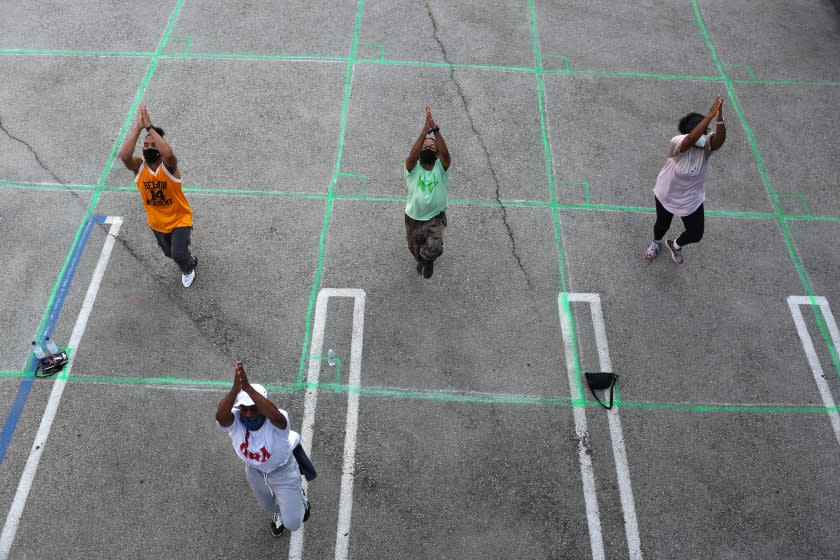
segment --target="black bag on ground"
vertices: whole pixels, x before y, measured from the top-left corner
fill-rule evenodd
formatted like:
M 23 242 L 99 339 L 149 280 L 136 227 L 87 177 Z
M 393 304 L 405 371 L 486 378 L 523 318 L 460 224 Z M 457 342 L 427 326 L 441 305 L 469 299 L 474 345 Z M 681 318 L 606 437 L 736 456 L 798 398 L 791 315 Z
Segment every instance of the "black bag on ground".
M 591 392 L 595 399 L 605 408 L 609 410 L 613 405 L 613 395 L 614 387 L 619 376 L 611 372 L 585 372 L 584 374 Z M 603 403 L 594 391 L 596 390 L 604 390 L 610 388 L 609 406 Z

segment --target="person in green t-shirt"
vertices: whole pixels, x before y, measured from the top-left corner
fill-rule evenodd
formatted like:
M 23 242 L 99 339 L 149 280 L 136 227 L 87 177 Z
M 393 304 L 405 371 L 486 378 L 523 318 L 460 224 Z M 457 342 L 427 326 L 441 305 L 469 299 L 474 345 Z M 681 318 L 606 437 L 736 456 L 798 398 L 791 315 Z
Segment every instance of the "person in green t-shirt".
M 443 252 L 443 232 L 447 224 L 446 212 L 447 200 L 446 191 L 451 170 L 450 154 L 439 128 L 433 120 L 430 105 L 425 107 L 425 121 L 419 136 L 413 145 L 405 162 L 404 174 L 408 189 L 408 195 L 405 211 L 406 234 L 409 250 L 416 260 L 416 271 L 427 279 L 432 277 L 434 262 Z

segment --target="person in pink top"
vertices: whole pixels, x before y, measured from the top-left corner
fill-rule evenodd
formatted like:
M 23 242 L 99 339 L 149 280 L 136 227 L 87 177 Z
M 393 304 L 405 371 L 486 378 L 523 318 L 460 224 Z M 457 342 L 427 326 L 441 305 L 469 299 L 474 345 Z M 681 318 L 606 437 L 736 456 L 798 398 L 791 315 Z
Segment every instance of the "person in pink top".
M 654 225 L 654 239 L 646 249 L 645 256 L 650 262 L 656 257 L 662 245 L 662 239 L 670 227 L 674 215 L 680 216 L 686 230 L 676 239 L 667 239 L 666 244 L 676 264 L 683 264 L 682 247 L 700 241 L 704 232 L 704 215 L 705 183 L 710 153 L 722 147 L 726 137 L 726 130 L 722 113 L 723 98 L 718 94 L 706 116 L 696 113 L 688 113 L 678 123 L 679 134 L 671 139 L 668 150 L 668 159 L 658 175 L 654 189 L 656 208 L 656 221 Z M 710 134 L 710 123 L 715 118 L 715 130 Z

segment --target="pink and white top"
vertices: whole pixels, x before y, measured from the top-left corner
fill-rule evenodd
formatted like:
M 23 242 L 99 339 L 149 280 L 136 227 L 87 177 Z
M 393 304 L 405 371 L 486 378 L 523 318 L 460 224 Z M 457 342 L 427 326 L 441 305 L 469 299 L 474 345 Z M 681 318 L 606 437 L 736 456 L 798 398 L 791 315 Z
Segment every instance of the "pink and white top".
M 682 217 L 688 216 L 696 210 L 705 201 L 705 181 L 707 173 L 708 161 L 711 152 L 711 135 L 703 148 L 693 146 L 680 154 L 679 147 L 686 135 L 678 135 L 671 139 L 668 150 L 668 159 L 658 175 L 653 192 L 664 208 L 673 214 Z

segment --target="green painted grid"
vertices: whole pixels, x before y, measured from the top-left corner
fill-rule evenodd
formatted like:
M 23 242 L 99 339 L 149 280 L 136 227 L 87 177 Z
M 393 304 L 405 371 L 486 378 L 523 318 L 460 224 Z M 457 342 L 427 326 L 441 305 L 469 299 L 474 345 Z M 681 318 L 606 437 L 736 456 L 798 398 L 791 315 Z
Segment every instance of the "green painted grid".
M 364 396 L 378 398 L 470 403 L 477 404 L 531 405 L 564 407 L 581 406 L 595 407 L 600 406 L 593 401 L 577 402 L 566 396 L 525 395 L 410 389 L 387 387 L 361 387 L 334 382 L 330 383 L 278 384 L 265 383 L 265 387 L 272 392 L 292 394 L 311 388 L 328 391 L 334 393 L 357 393 Z M 800 414 L 824 414 L 840 412 L 840 406 L 828 407 L 817 405 L 787 404 L 760 404 L 754 405 L 734 404 L 642 402 L 621 401 L 621 407 L 648 410 L 669 410 L 685 412 L 702 412 L 706 413 L 727 412 L 760 414 L 769 413 Z M 70 384 L 95 384 L 142 386 L 199 387 L 230 389 L 230 380 L 193 379 L 168 376 L 134 377 L 118 377 L 89 374 L 72 373 L 65 378 Z M 0 371 L 0 379 L 11 379 L 22 378 L 27 374 L 17 371 Z M 47 377 L 43 381 L 55 379 Z M 324 359 L 320 356 L 312 358 Z
M 771 202 L 788 251 L 789 256 L 799 277 L 802 286 L 810 300 L 811 306 L 814 312 L 817 326 L 829 352 L 836 376 L 840 377 L 840 358 L 832 342 L 822 315 L 822 311 L 817 304 L 809 279 L 799 256 L 792 238 L 778 192 L 774 188 L 766 172 L 761 152 L 754 137 L 751 127 L 739 102 L 734 85 L 728 76 L 724 65 L 720 59 L 702 15 L 697 0 L 691 0 L 696 22 L 714 63 L 725 83 L 729 98 L 729 102 L 734 110 L 747 138 L 761 181 Z
M 655 207 L 592 203 L 590 199 L 588 183 L 584 181 L 564 180 L 562 182 L 579 186 L 583 191 L 586 202 L 582 204 L 554 202 L 547 200 L 502 199 L 501 203 L 506 206 L 515 207 L 528 207 L 575 211 L 646 213 L 655 213 Z M 185 193 L 192 194 L 249 197 L 274 197 L 295 199 L 326 200 L 330 197 L 328 193 L 226 188 L 212 188 L 186 185 L 183 189 Z M 132 186 L 34 183 L 7 181 L 0 181 L 0 188 L 51 191 L 67 190 L 113 192 L 135 192 L 136 188 Z M 340 172 L 337 177 L 348 177 L 360 179 L 362 184 L 358 193 L 352 194 L 333 193 L 333 200 L 341 200 L 403 204 L 406 200 L 402 197 L 367 195 L 365 191 L 366 176 L 360 174 Z M 707 216 L 738 218 L 754 220 L 779 220 L 779 215 L 774 212 L 760 212 L 719 209 L 705 211 Z M 783 213 L 782 218 L 789 221 L 840 222 L 840 216 Z M 451 198 L 447 203 L 454 205 L 498 207 L 499 201 L 489 199 Z M 802 193 L 778 194 L 778 196 L 804 200 Z
M 708 211 L 709 215 L 778 220 L 790 255 L 814 308 L 818 326 L 830 351 L 835 369 L 840 376 L 840 363 L 814 299 L 808 279 L 797 253 L 786 223 L 790 220 L 838 222 L 840 217 L 785 214 L 765 172 L 761 155 L 735 93 L 734 85 L 747 83 L 781 85 L 838 86 L 840 82 L 792 80 L 757 80 L 752 74 L 749 80 L 732 80 L 725 72 L 725 65 L 719 60 L 696 1 L 692 0 L 695 20 L 719 71 L 720 76 L 684 76 L 625 71 L 572 70 L 568 58 L 563 56 L 564 68 L 559 70 L 544 69 L 537 34 L 534 0 L 528 0 L 535 67 L 437 63 L 384 59 L 384 49 L 379 59 L 356 58 L 364 1 L 358 2 L 350 56 L 292 55 L 273 55 L 190 53 L 191 38 L 170 36 L 184 0 L 178 0 L 156 51 L 152 52 L 104 51 L 71 51 L 36 49 L 0 49 L 0 55 L 45 55 L 113 57 L 149 57 L 150 64 L 97 185 L 52 185 L 2 181 L 0 187 L 53 190 L 69 188 L 94 192 L 85 220 L 91 216 L 102 191 L 134 191 L 133 187 L 110 186 L 103 184 L 113 166 L 116 153 L 130 127 L 134 114 L 159 60 L 163 58 L 184 59 L 238 59 L 303 60 L 346 63 L 346 67 L 338 152 L 327 194 L 186 187 L 184 191 L 193 193 L 247 196 L 274 196 L 322 200 L 326 202 L 319 243 L 319 257 L 306 317 L 306 335 L 302 349 L 297 382 L 291 387 L 274 386 L 275 390 L 298 391 L 310 385 L 302 382 L 311 332 L 311 319 L 322 274 L 326 236 L 334 199 L 402 203 L 402 198 L 335 194 L 337 177 L 357 175 L 340 172 L 346 129 L 352 70 L 354 63 L 525 72 L 534 74 L 537 81 L 537 99 L 550 195 L 550 201 L 503 201 L 506 206 L 549 208 L 552 213 L 558 257 L 560 286 L 564 292 L 567 288 L 565 252 L 563 248 L 559 210 L 575 210 L 653 213 L 654 208 L 598 204 L 570 204 L 560 204 L 557 199 L 545 110 L 544 75 L 555 74 L 581 76 L 673 80 L 710 81 L 725 83 L 733 107 L 745 131 L 763 183 L 774 206 L 775 213 L 721 211 Z M 714 411 L 791 412 L 833 411 L 825 407 L 786 407 L 694 405 L 667 403 L 634 403 L 624 401 L 620 405 L 632 408 Z M 588 406 L 580 379 L 577 344 L 573 336 L 574 358 L 578 383 L 578 398 L 546 397 L 513 397 L 502 395 L 469 396 L 479 402 L 498 402 L 520 399 L 524 402 L 567 403 L 573 406 Z M 419 392 L 394 389 L 358 388 L 359 393 L 402 398 Z M 497 206 L 497 201 L 454 199 L 450 203 L 481 206 Z M 184 42 L 185 47 L 182 53 L 164 53 L 163 49 L 169 40 Z M 187 383 L 173 378 L 146 378 L 136 383 Z M 560 311 L 569 317 L 574 332 L 574 320 L 568 300 L 564 294 Z M 336 383 L 317 386 L 345 392 L 354 389 Z M 189 381 L 190 384 L 226 385 L 230 382 Z M 100 382 L 125 383 L 124 379 L 97 377 Z M 0 372 L 0 377 L 15 376 L 21 372 Z M 84 220 L 73 238 L 75 244 L 83 228 Z M 57 282 L 50 296 L 50 303 L 55 298 Z M 71 251 L 61 270 L 66 269 Z M 75 380 L 82 377 L 68 376 Z
M 305 334 L 300 356 L 297 378 L 295 386 L 302 389 L 306 365 L 308 360 L 307 355 L 312 333 L 312 317 L 323 272 L 327 234 L 330 220 L 332 214 L 336 183 L 341 172 L 341 165 L 344 148 L 351 88 L 351 81 L 354 64 L 354 60 L 358 47 L 360 30 L 365 1 L 359 0 L 357 7 L 349 55 L 347 58 L 343 91 L 343 98 L 340 116 L 339 136 L 335 164 L 329 184 L 321 230 L 319 236 L 319 248 L 315 275 L 309 298 L 305 321 Z
M 298 53 L 286 54 L 282 53 L 270 54 L 246 53 L 191 53 L 192 39 L 187 37 L 171 37 L 171 41 L 179 41 L 185 43 L 185 51 L 172 53 L 135 51 L 109 51 L 13 48 L 0 49 L 0 56 L 57 56 L 111 58 L 138 58 L 200 60 L 257 60 L 280 61 L 305 61 L 347 63 L 351 60 L 347 56 Z M 587 77 L 653 79 L 660 80 L 728 82 L 736 84 L 744 84 L 840 87 L 840 81 L 828 80 L 761 79 L 753 78 L 748 79 L 731 79 L 721 76 L 668 74 L 623 70 L 574 69 L 570 67 L 568 58 L 564 55 L 544 54 L 545 58 L 558 58 L 564 61 L 564 69 L 541 69 L 541 73 L 546 74 Z M 388 59 L 384 57 L 384 45 L 374 44 L 380 47 L 382 54 L 379 58 L 365 58 L 353 57 L 352 61 L 356 64 L 415 67 L 517 72 L 537 74 L 538 70 L 534 67 L 506 65 L 434 62 L 415 60 Z M 727 66 L 748 68 L 748 73 L 752 76 L 752 69 L 747 65 L 728 64 Z

